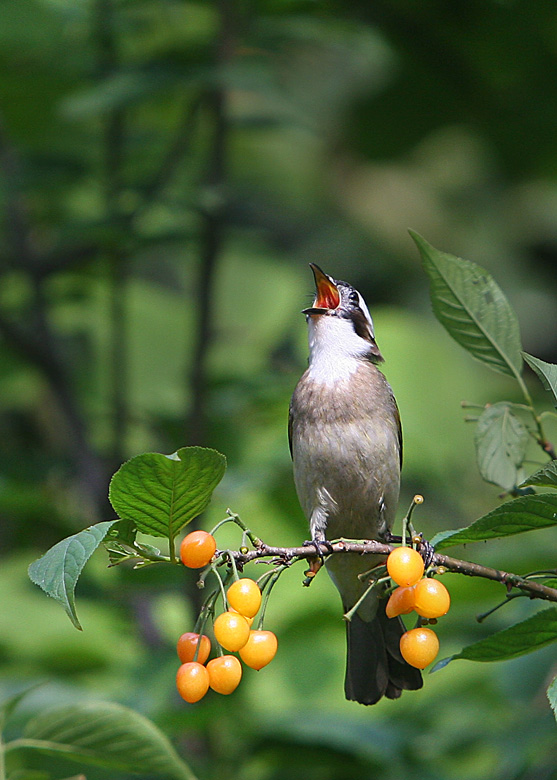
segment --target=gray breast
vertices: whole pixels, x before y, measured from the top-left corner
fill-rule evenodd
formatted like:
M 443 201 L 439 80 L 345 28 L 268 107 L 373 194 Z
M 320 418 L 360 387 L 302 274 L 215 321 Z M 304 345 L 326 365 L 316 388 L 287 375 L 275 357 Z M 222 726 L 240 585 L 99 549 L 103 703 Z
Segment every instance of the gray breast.
M 392 524 L 398 499 L 400 467 L 400 433 L 398 411 L 390 388 L 382 373 L 372 363 L 364 362 L 350 378 L 332 385 L 318 384 L 310 379 L 307 371 L 301 379 L 293 395 L 291 407 L 292 449 L 296 487 L 301 504 L 310 523 L 312 535 L 323 533 L 326 538 L 374 538 Z

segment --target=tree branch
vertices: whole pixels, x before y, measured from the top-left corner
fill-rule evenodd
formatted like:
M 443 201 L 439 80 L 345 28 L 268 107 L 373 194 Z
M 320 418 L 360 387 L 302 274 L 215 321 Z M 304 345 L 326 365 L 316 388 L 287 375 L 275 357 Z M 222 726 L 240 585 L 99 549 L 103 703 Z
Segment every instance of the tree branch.
M 127 314 L 128 262 L 122 239 L 128 226 L 121 212 L 120 198 L 123 187 L 123 171 L 126 118 L 123 107 L 115 107 L 109 111 L 104 121 L 101 143 L 102 173 L 104 189 L 104 204 L 106 219 L 110 227 L 109 238 L 105 243 L 104 252 L 109 268 L 110 296 L 110 339 L 109 366 L 112 424 L 110 456 L 114 465 L 119 464 L 124 458 L 128 419 L 127 374 L 128 363 L 127 344 Z M 116 34 L 115 8 L 113 0 L 96 0 L 94 35 L 97 51 L 97 66 L 99 79 L 104 79 L 118 72 L 119 62 L 118 40 Z
M 9 245 L 9 265 L 21 268 L 28 274 L 33 294 L 33 303 L 26 315 L 27 326 L 13 322 L 0 311 L 0 333 L 12 347 L 39 369 L 48 383 L 64 421 L 68 452 L 75 463 L 79 481 L 88 495 L 95 510 L 102 516 L 107 507 L 106 488 L 108 475 L 101 458 L 95 452 L 89 442 L 86 420 L 72 391 L 71 382 L 46 313 L 48 308 L 43 288 L 41 274 L 37 272 L 40 266 L 40 252 L 32 240 L 33 230 L 21 184 L 21 165 L 16 151 L 7 138 L 0 118 L 0 163 L 7 195 L 6 222 Z
M 231 552 L 237 565 L 242 566 L 249 562 L 266 558 L 280 559 L 281 561 L 288 562 L 315 557 L 316 553 L 325 556 L 332 554 L 344 554 L 351 553 L 388 555 L 395 547 L 391 545 L 375 541 L 356 542 L 348 541 L 339 541 L 331 544 L 310 545 L 292 548 L 274 547 L 262 544 L 255 549 L 247 552 Z M 443 567 L 449 571 L 469 576 L 480 577 L 504 584 L 509 591 L 512 587 L 520 589 L 533 598 L 538 598 L 557 603 L 557 590 L 516 574 L 511 573 L 463 560 L 457 559 L 434 552 L 432 559 L 432 566 Z
M 189 381 L 191 396 L 191 403 L 188 418 L 188 439 L 190 444 L 204 444 L 206 439 L 207 417 L 207 372 L 209 348 L 212 336 L 214 283 L 217 264 L 224 245 L 225 212 L 224 193 L 228 139 L 227 90 L 223 83 L 218 83 L 207 96 L 207 103 L 211 116 L 213 135 L 207 167 L 205 184 L 207 203 L 204 210 L 201 231 L 199 276 L 196 288 L 197 304 L 197 329 Z M 219 38 L 216 44 L 215 63 L 220 75 L 233 57 L 233 44 L 235 37 L 234 0 L 219 0 L 220 25 Z

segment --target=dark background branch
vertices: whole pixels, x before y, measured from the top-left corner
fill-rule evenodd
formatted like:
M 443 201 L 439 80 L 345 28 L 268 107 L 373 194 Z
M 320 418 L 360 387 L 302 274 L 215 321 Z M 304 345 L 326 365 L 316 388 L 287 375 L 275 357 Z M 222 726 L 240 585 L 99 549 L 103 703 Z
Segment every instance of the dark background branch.
M 226 162 L 229 127 L 227 115 L 227 96 L 222 77 L 226 66 L 232 60 L 235 35 L 234 0 L 221 0 L 219 4 L 220 30 L 216 48 L 215 59 L 217 75 L 216 84 L 207 95 L 205 103 L 212 127 L 212 138 L 203 190 L 205 203 L 200 204 L 202 209 L 199 264 L 197 283 L 194 289 L 197 308 L 196 332 L 189 381 L 191 399 L 186 432 L 188 443 L 200 445 L 207 443 L 208 359 L 212 340 L 213 306 L 215 275 L 219 259 L 224 247 L 226 214 Z

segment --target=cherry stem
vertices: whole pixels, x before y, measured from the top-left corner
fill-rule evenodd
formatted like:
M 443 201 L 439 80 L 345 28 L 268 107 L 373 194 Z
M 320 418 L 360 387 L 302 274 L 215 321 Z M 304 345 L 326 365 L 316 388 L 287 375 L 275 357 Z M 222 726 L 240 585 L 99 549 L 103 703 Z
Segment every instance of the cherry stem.
M 350 622 L 355 613 L 372 590 L 376 588 L 381 584 L 385 583 L 390 580 L 390 577 L 381 577 L 381 578 L 373 580 L 351 609 L 343 616 L 346 621 Z
M 196 644 L 196 648 L 194 653 L 193 660 L 195 662 L 197 662 L 199 653 L 200 646 L 201 644 L 202 632 L 201 632 L 197 634 L 198 638 Z
M 241 519 L 238 514 L 234 513 L 228 507 L 227 512 L 230 520 L 236 524 L 242 529 L 244 533 L 249 539 L 253 547 L 256 548 L 260 547 L 262 543 L 260 539 L 254 535 L 252 531 L 248 527 Z
M 202 635 L 206 623 L 210 615 L 214 614 L 214 608 L 219 591 L 217 587 L 207 598 L 202 606 L 194 628 L 194 632 Z
M 228 611 L 228 604 L 226 596 L 225 585 L 221 576 L 217 569 L 216 565 L 212 563 L 211 568 L 215 575 L 216 576 L 220 591 L 223 601 L 223 607 L 224 611 Z M 229 571 L 226 577 L 226 582 L 230 578 L 231 572 Z
M 503 606 L 509 603 L 516 598 L 521 597 L 525 597 L 528 595 L 525 593 L 515 593 L 513 594 L 508 594 L 505 599 L 489 610 L 481 614 L 476 616 L 477 623 L 481 623 L 488 617 Z
M 273 572 L 267 573 L 268 579 L 264 586 L 264 596 L 260 611 L 260 616 L 258 622 L 258 630 L 262 630 L 264 621 L 265 614 L 271 591 L 281 575 L 290 565 L 284 564 L 277 567 Z
M 234 551 L 230 550 L 226 550 L 226 553 L 229 559 L 232 570 L 233 576 L 233 580 L 236 581 L 240 579 L 235 559 L 233 553 Z
M 415 534 L 415 530 L 411 522 L 411 518 L 415 507 L 422 504 L 424 501 L 423 496 L 416 494 L 413 498 L 406 515 L 403 519 L 402 524 L 402 546 L 408 546 L 407 538 L 410 538 L 410 547 L 411 545 L 411 541 Z

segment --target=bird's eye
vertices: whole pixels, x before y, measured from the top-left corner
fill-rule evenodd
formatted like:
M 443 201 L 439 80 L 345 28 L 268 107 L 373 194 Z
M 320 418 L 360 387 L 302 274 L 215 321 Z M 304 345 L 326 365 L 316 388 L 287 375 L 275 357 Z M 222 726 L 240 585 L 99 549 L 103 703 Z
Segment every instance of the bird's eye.
M 359 298 L 358 294 L 356 290 L 351 290 L 349 294 L 349 299 L 350 303 L 356 306 L 359 305 Z

